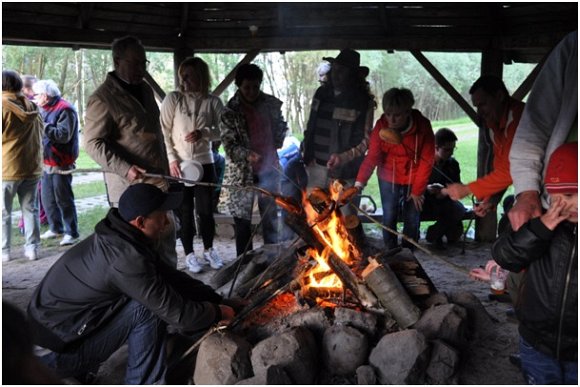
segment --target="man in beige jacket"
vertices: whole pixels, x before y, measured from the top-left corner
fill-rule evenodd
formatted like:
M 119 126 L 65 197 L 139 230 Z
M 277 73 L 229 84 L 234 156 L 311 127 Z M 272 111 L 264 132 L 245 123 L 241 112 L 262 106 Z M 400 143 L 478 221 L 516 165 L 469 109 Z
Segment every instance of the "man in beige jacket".
M 129 185 L 140 182 L 150 183 L 167 192 L 169 185 L 165 180 L 144 177 L 144 172 L 169 175 L 167 156 L 164 145 L 164 140 L 160 125 L 159 112 L 151 87 L 143 81 L 148 63 L 144 47 L 138 39 L 131 35 L 115 40 L 112 45 L 112 51 L 114 70 L 108 74 L 106 80 L 90 97 L 87 105 L 83 143 L 86 152 L 104 169 L 109 203 L 114 208 L 118 208 L 119 198 Z M 161 256 L 175 268 L 177 261 L 175 250 L 175 222 L 171 216 L 171 224 L 161 242 L 160 250 Z
M 2 234 L 2 254 L 3 262 L 11 260 L 11 246 L 12 206 L 14 198 L 18 196 L 24 220 L 25 238 L 24 254 L 29 259 L 34 261 L 37 257 L 37 247 L 40 243 L 40 231 L 37 192 L 38 183 L 42 173 L 42 151 L 41 140 L 44 126 L 37 106 L 26 98 L 21 92 L 22 86 L 22 79 L 17 72 L 5 69 L 2 73 L 2 182 L 3 189 Z

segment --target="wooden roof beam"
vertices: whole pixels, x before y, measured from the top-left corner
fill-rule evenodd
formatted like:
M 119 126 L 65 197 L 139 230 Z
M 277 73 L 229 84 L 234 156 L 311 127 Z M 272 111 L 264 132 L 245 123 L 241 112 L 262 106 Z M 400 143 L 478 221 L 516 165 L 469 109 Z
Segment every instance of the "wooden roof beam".
M 449 95 L 464 111 L 477 126 L 478 119 L 477 114 L 473 108 L 436 68 L 420 51 L 414 50 L 409 51 L 418 61 Z
M 251 63 L 256 57 L 260 51 L 259 49 L 253 49 L 248 52 L 241 60 L 230 72 L 218 86 L 214 89 L 215 90 L 211 93 L 219 97 L 228 86 L 234 81 L 236 72 L 239 67 L 244 64 Z

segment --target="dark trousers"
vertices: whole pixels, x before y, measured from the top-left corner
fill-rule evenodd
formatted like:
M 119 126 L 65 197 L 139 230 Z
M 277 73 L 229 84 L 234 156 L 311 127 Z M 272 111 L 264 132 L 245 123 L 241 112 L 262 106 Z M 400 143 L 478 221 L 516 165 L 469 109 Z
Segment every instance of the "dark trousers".
M 72 186 L 72 174 L 64 175 L 55 173 L 49 174 L 45 172 L 42 178 L 41 192 L 42 200 L 50 228 L 55 233 L 64 233 L 76 238 L 79 237 L 78 228 L 77 215 Z
M 214 187 L 198 186 L 184 187 L 183 200 L 180 210 L 181 232 L 180 237 L 186 255 L 193 252 L 193 239 L 196 233 L 195 218 L 195 212 L 199 217 L 199 230 L 206 250 L 213 247 L 213 242 L 215 235 L 215 223 L 212 204 L 212 199 Z M 204 173 L 202 182 L 215 183 L 216 179 L 214 164 L 203 164 Z
M 436 219 L 436 222 L 430 228 L 429 235 L 435 240 L 439 239 L 446 235 L 448 242 L 453 242 L 458 240 L 462 236 L 458 231 L 463 231 L 462 220 L 466 210 L 461 202 L 452 200 L 448 197 L 438 199 L 431 195 L 426 195 L 426 199 L 424 205 L 422 215 L 426 217 Z

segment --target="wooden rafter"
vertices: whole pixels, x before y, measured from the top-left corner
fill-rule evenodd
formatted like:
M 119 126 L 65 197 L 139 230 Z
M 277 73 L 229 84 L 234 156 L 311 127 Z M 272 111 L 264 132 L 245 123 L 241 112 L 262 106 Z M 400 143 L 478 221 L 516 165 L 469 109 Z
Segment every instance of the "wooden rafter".
M 220 96 L 223 91 L 232 83 L 235 78 L 236 71 L 242 64 L 246 64 L 251 62 L 259 54 L 260 50 L 255 49 L 248 52 L 241 60 L 230 72 L 218 86 L 214 90 L 212 94 L 217 95 L 215 96 Z
M 421 52 L 412 49 L 411 53 L 418 61 L 429 73 L 441 86 L 449 95 L 464 111 L 472 120 L 476 125 L 478 121 L 477 114 L 471 106 L 451 84 L 447 80 L 436 68 Z

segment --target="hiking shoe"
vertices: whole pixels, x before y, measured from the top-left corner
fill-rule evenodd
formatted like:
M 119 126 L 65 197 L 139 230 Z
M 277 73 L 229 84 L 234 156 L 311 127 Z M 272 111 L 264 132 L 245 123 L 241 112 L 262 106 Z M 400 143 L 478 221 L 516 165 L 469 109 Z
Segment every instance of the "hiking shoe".
M 67 234 L 66 233 L 60 243 L 60 246 L 63 246 L 72 245 L 78 241 L 79 239 L 79 237 L 72 237 L 71 235 Z
M 202 268 L 198 261 L 193 252 L 189 253 L 186 257 L 186 264 L 188 271 L 192 272 L 193 273 L 200 273 L 202 270 Z
M 36 246 L 25 246 L 24 253 L 24 254 L 27 259 L 32 261 L 37 260 L 38 256 L 37 255 L 37 251 Z
M 10 261 L 12 257 L 11 256 L 10 250 L 7 249 L 2 251 L 2 262 L 8 262 Z
M 221 259 L 217 253 L 213 248 L 209 248 L 209 249 L 204 251 L 203 254 L 204 259 L 209 263 L 211 268 L 217 270 L 223 267 L 223 263 Z
M 62 234 L 53 232 L 53 231 L 49 229 L 44 233 L 40 235 L 40 238 L 43 239 L 54 239 L 62 236 Z

